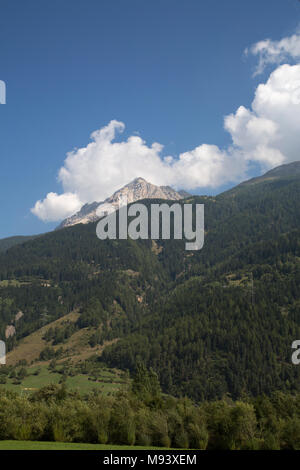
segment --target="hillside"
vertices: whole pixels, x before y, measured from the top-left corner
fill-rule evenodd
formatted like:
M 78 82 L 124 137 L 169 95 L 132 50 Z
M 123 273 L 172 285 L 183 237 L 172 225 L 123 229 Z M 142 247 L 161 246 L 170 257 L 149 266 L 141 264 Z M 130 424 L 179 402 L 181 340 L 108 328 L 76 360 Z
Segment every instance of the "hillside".
M 267 172 L 263 175 L 258 177 L 253 178 L 242 183 L 228 192 L 236 192 L 237 190 L 244 189 L 245 186 L 250 186 L 276 182 L 277 181 L 283 183 L 283 181 L 294 179 L 298 179 L 300 176 L 300 162 L 298 161 L 292 163 L 279 166 Z
M 187 395 L 197 400 L 219 398 L 227 394 L 235 398 L 245 394 L 255 395 L 280 390 L 292 391 L 299 390 L 299 368 L 291 364 L 291 343 L 300 337 L 300 220 L 300 178 L 292 165 L 289 170 L 277 171 L 276 178 L 262 177 L 257 184 L 245 183 L 216 197 L 191 197 L 186 201 L 205 203 L 205 246 L 200 252 L 185 252 L 183 241 L 142 240 L 99 241 L 95 234 L 95 224 L 80 225 L 47 234 L 11 249 L 0 257 L 0 337 L 4 335 L 5 327 L 12 322 L 16 312 L 21 310 L 24 314 L 16 326 L 16 336 L 8 339 L 8 347 L 14 349 L 7 358 L 28 355 L 30 362 L 38 358 L 25 350 L 26 338 L 75 310 L 79 313 L 71 328 L 64 327 L 48 335 L 47 346 L 55 352 L 59 343 L 65 348 L 84 331 L 88 332 L 89 340 L 81 358 L 92 356 L 95 348 L 100 348 L 102 353 L 97 360 L 100 364 L 133 372 L 140 359 L 157 372 L 164 391 L 177 395 Z
M 0 240 L 0 252 L 4 252 L 8 250 L 10 248 L 17 245 L 24 243 L 37 237 L 38 236 L 15 236 L 6 238 Z

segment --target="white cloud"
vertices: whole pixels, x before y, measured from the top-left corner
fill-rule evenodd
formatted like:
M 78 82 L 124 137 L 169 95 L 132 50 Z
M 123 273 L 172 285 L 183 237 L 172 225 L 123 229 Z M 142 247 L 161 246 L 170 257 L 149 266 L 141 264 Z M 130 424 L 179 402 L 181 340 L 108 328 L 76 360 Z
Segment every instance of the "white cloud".
M 77 211 L 80 206 L 87 202 L 102 201 L 115 191 L 135 178 L 140 176 L 154 184 L 161 185 L 171 185 L 177 188 L 192 189 L 199 187 L 216 187 L 227 181 L 234 181 L 239 179 L 246 168 L 245 162 L 234 156 L 234 152 L 220 150 L 216 145 L 201 145 L 191 151 L 181 154 L 178 159 L 171 156 L 162 157 L 163 146 L 155 142 L 150 147 L 138 136 L 130 136 L 127 140 L 120 142 L 114 142 L 117 131 L 122 132 L 125 127 L 123 123 L 113 120 L 105 127 L 91 134 L 92 141 L 86 147 L 74 150 L 68 154 L 63 166 L 59 171 L 58 180 L 62 183 L 65 193 L 61 195 L 49 193 L 44 200 L 38 201 L 32 210 L 34 214 L 44 221 L 60 220 Z
M 73 214 L 81 208 L 82 204 L 77 195 L 70 193 L 66 193 L 59 195 L 55 193 L 50 192 L 43 201 L 37 201 L 33 209 L 31 209 L 32 213 L 39 217 L 42 220 L 46 222 L 55 221 L 63 219 Z
M 257 87 L 251 110 L 241 106 L 235 113 L 225 117 L 225 129 L 231 134 L 234 145 L 245 152 L 246 159 L 260 162 L 263 168 L 273 167 L 279 164 L 299 160 L 300 104 L 300 65 L 292 65 L 284 64 L 272 72 L 267 82 Z
M 58 221 L 76 212 L 84 203 L 103 200 L 122 186 L 139 176 L 157 185 L 167 185 L 188 190 L 203 187 L 217 187 L 230 182 L 238 182 L 246 177 L 248 166 L 253 162 L 258 163 L 263 171 L 286 162 L 299 160 L 300 110 L 300 64 L 296 65 L 283 64 L 277 67 L 270 75 L 266 82 L 258 85 L 250 108 L 241 105 L 236 112 L 224 117 L 224 129 L 230 133 L 233 142 L 224 150 L 214 145 L 202 144 L 191 150 L 180 154 L 178 158 L 162 155 L 163 148 L 162 144 L 154 143 L 150 146 L 138 135 L 133 135 L 119 143 L 115 141 L 116 134 L 124 131 L 124 123 L 114 120 L 104 127 L 91 134 L 91 141 L 87 146 L 68 153 L 63 166 L 59 171 L 58 179 L 64 190 L 63 194 L 49 193 L 44 200 L 38 201 L 31 211 L 44 221 Z M 294 36 L 283 42 L 267 41 L 269 56 L 264 52 L 262 57 L 270 62 L 272 57 L 279 56 L 276 51 L 285 50 L 297 57 L 298 46 Z M 254 50 L 266 51 L 265 40 Z
M 138 136 L 130 136 L 126 141 L 118 142 L 113 142 L 117 132 L 123 132 L 125 125 L 121 122 L 113 120 L 105 127 L 91 134 L 92 142 L 83 148 L 74 150 L 68 154 L 63 166 L 60 170 L 58 179 L 62 184 L 65 191 L 76 193 L 82 201 L 101 201 L 123 185 L 129 182 L 137 176 L 143 176 L 155 184 L 164 184 L 168 179 L 167 175 L 171 160 L 161 158 L 162 145 L 155 143 L 150 147 Z
M 232 147 L 226 150 L 222 150 L 214 145 L 203 144 L 190 151 L 181 154 L 178 160 L 175 160 L 171 168 L 170 180 L 170 184 L 177 188 L 181 188 L 189 190 L 201 187 L 217 187 L 231 181 L 237 181 L 245 175 L 247 166 L 245 159 L 240 158 L 240 152 L 236 149 Z
M 255 75 L 261 74 L 264 70 L 267 65 L 272 64 L 280 64 L 287 60 L 291 58 L 296 60 L 300 59 L 300 34 L 293 34 L 292 36 L 284 38 L 278 41 L 267 39 L 260 41 L 245 50 L 246 54 L 250 53 L 258 56 L 259 60 L 255 73 Z

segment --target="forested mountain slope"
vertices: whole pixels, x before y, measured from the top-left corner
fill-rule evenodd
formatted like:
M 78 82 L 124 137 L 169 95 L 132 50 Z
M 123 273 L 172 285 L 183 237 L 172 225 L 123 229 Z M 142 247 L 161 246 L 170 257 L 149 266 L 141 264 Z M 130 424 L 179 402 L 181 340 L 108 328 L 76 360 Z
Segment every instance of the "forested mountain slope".
M 300 367 L 291 363 L 291 343 L 300 337 L 300 177 L 292 163 L 290 171 L 277 169 L 275 176 L 265 176 L 240 185 L 216 197 L 189 197 L 184 202 L 205 203 L 205 244 L 201 251 L 185 252 L 184 241 L 100 241 L 96 236 L 96 224 L 79 225 L 41 236 L 22 245 L 13 247 L 0 256 L 0 337 L 4 336 L 5 327 L 12 322 L 16 313 L 21 310 L 24 314 L 16 326 L 16 336 L 8 340 L 9 347 L 16 347 L 19 339 L 75 309 L 81 312 L 75 328 L 94 328 L 93 345 L 116 339 L 114 344 L 105 348 L 100 360 L 112 367 L 134 370 L 139 359 L 156 370 L 164 390 L 175 395 L 185 394 L 195 399 L 217 398 L 229 393 L 235 398 L 247 393 L 255 395 L 278 389 L 292 391 L 299 390 Z
M 6 251 L 13 246 L 18 245 L 24 243 L 29 240 L 36 238 L 36 236 L 11 236 L 13 237 L 9 237 L 1 239 L 0 240 L 0 252 L 4 252 Z

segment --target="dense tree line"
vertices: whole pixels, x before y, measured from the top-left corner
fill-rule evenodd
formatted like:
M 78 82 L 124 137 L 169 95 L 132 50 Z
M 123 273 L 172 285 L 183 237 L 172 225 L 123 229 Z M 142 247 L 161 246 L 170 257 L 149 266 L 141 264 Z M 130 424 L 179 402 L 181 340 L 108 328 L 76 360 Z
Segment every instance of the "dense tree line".
M 252 399 L 245 397 L 241 400 L 235 402 L 228 398 L 215 401 L 196 404 L 186 398 L 177 399 L 170 396 L 162 395 L 156 373 L 139 366 L 130 390 L 120 392 L 114 396 L 104 396 L 96 392 L 91 393 L 83 398 L 76 393 L 67 391 L 64 385 L 49 385 L 27 396 L 21 396 L 12 392 L 0 391 L 0 439 L 75 442 L 166 447 L 200 449 L 300 449 L 300 396 L 276 392 L 269 397 L 263 396 Z

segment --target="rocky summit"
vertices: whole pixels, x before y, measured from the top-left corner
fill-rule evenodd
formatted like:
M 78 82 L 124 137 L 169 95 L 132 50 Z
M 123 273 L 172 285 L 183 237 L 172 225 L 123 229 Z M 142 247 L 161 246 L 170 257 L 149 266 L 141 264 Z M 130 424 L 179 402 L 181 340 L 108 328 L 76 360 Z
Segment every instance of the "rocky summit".
M 99 219 L 98 211 L 99 205 L 104 207 L 109 204 L 117 208 L 120 201 L 127 197 L 127 203 L 132 203 L 144 199 L 154 199 L 177 200 L 182 199 L 190 195 L 184 191 L 177 192 L 172 188 L 168 186 L 157 186 L 146 181 L 145 179 L 139 177 L 115 192 L 113 195 L 101 202 L 96 202 L 85 204 L 78 212 L 64 220 L 57 228 L 60 229 L 78 224 L 87 224 L 91 222 L 94 222 Z

